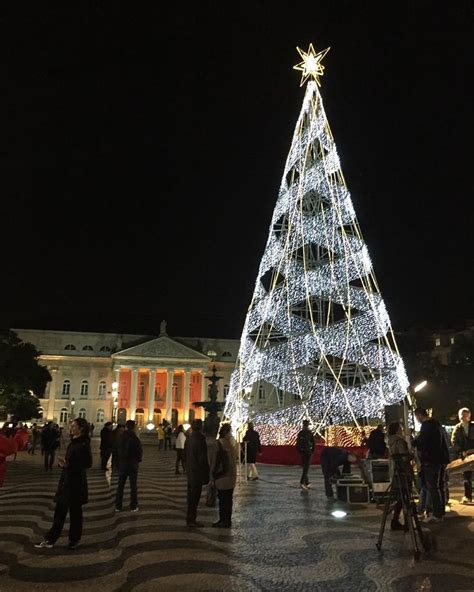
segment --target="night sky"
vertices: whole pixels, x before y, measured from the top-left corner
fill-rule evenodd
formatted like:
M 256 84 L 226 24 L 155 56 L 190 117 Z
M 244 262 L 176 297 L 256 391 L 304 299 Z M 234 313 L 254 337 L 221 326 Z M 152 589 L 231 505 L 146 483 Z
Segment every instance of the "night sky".
M 0 326 L 52 329 L 103 330 L 156 334 L 164 317 L 171 335 L 239 337 L 254 285 L 295 124 L 304 94 L 292 65 L 300 61 L 295 49 L 313 42 L 317 50 L 330 46 L 321 91 L 354 205 L 395 330 L 417 325 L 429 327 L 448 326 L 474 316 L 473 277 L 472 152 L 473 2 L 399 2 L 327 1 L 306 2 L 176 3 L 173 8 L 156 3 L 155 11 L 143 12 L 133 3 L 121 12 L 111 3 L 96 3 L 93 10 L 54 11 L 40 3 L 38 11 L 2 18 L 2 38 L 7 47 L 1 101 L 6 121 L 1 134 L 2 277 Z

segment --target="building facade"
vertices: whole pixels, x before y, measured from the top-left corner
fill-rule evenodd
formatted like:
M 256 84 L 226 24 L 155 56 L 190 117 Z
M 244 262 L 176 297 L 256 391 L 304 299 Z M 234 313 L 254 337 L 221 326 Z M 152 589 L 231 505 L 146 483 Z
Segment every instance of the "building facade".
M 231 372 L 234 368 L 240 341 L 226 339 L 170 337 L 166 331 L 166 324 L 162 322 L 160 335 L 156 337 L 141 335 L 41 330 L 13 329 L 23 341 L 33 343 L 41 353 L 39 361 L 48 368 L 52 378 L 40 403 L 44 419 L 64 425 L 73 417 L 83 417 L 98 427 L 107 421 L 123 422 L 133 418 L 141 429 L 149 423 L 156 425 L 165 419 L 175 425 L 188 422 L 195 418 L 204 418 L 204 411 L 192 403 L 207 400 L 209 382 L 206 378 L 214 365 L 218 375 L 223 378 L 219 382 L 219 400 L 224 400 L 229 388 Z

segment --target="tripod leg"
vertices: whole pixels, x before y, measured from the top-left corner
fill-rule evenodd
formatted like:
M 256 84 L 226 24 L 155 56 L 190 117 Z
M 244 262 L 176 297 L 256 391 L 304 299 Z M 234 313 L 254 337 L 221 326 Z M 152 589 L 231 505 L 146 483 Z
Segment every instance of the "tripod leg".
M 401 498 L 402 498 L 402 505 L 405 519 L 408 523 L 408 527 L 412 541 L 415 561 L 420 559 L 420 551 L 418 543 L 417 534 L 415 530 L 417 518 L 415 504 L 412 502 L 411 497 L 410 485 L 406 477 L 404 480 Z
M 378 539 L 376 544 L 376 548 L 380 551 L 381 549 L 384 532 L 386 524 L 387 517 L 390 512 L 391 508 L 392 495 L 391 486 L 390 486 L 387 492 L 388 494 L 387 499 L 385 503 L 382 519 L 380 527 Z

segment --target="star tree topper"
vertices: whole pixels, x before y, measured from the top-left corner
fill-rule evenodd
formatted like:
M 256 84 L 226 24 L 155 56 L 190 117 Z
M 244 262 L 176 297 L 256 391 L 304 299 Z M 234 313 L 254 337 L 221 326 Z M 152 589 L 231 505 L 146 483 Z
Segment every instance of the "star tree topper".
M 293 67 L 293 69 L 303 72 L 302 73 L 300 85 L 302 87 L 309 77 L 312 77 L 316 82 L 319 87 L 320 85 L 319 77 L 324 74 L 324 67 L 321 62 L 331 47 L 329 47 L 317 53 L 314 48 L 312 43 L 310 43 L 308 51 L 306 52 L 298 47 L 297 50 L 303 61 Z

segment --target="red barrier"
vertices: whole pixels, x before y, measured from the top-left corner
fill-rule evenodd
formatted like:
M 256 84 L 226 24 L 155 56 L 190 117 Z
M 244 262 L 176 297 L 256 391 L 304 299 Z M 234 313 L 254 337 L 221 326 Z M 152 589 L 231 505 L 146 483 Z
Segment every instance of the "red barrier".
M 257 458 L 257 462 L 269 464 L 294 465 L 301 465 L 301 460 L 300 455 L 295 445 L 269 446 L 262 445 L 262 451 Z M 367 447 L 340 447 L 355 454 L 360 458 L 365 458 L 367 453 Z M 315 450 L 312 459 L 311 464 L 320 464 L 320 458 L 322 450 L 325 446 L 322 444 L 316 444 Z

